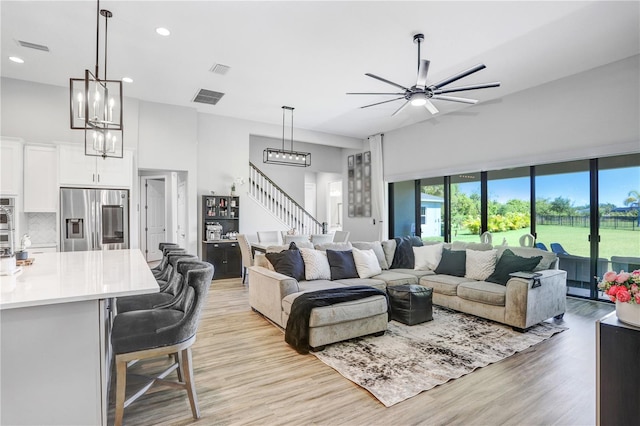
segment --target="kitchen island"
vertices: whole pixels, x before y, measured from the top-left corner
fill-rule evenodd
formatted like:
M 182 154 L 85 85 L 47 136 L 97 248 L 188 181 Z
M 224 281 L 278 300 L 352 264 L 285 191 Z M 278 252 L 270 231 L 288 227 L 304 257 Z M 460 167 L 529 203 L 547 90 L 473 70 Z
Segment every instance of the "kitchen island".
M 106 425 L 111 357 L 109 339 L 111 329 L 113 297 L 159 292 L 159 288 L 140 250 L 97 251 L 44 253 L 33 256 L 35 262 L 13 275 L 0 277 L 0 424 L 93 425 Z

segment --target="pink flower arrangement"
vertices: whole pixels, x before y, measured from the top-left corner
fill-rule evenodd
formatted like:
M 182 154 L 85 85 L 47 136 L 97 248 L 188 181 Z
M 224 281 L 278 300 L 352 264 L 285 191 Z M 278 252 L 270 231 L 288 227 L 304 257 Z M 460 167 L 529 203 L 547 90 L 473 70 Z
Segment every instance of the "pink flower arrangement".
M 609 296 L 609 297 L 612 302 L 631 303 L 640 304 L 640 270 L 636 270 L 630 273 L 622 271 L 619 273 L 612 271 L 605 273 L 602 280 L 598 285 L 599 289 Z

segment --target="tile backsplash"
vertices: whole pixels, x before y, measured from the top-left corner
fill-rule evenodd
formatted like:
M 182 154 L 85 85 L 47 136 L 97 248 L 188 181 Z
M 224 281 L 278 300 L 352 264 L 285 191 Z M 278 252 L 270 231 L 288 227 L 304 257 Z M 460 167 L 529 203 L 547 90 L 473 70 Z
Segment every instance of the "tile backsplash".
M 26 226 L 23 228 L 30 237 L 32 244 L 38 244 L 55 243 L 57 242 L 56 221 L 56 213 L 25 213 L 26 221 Z M 21 237 L 21 235 L 16 237 L 16 241 L 18 245 Z

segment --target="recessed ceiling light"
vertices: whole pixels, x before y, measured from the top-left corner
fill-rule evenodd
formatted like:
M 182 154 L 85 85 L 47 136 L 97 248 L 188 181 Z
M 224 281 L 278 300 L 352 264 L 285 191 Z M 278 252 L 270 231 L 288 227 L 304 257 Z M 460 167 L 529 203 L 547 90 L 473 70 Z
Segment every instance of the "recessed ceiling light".
M 10 60 L 13 62 L 21 64 L 25 62 L 24 61 L 22 58 L 14 56 L 10 56 L 9 59 Z
M 129 77 L 124 77 L 123 76 L 122 81 L 128 83 L 132 83 L 133 81 L 133 79 Z
M 167 28 L 161 27 L 157 28 L 156 27 L 156 32 L 160 35 L 164 36 L 168 36 L 170 35 L 170 31 Z

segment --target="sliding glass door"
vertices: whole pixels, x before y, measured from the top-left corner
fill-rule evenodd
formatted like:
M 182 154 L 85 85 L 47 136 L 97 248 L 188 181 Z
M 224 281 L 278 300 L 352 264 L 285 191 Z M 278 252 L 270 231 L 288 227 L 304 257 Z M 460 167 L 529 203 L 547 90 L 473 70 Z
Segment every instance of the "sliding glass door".
M 530 234 L 531 216 L 531 184 L 529 167 L 491 171 L 487 173 L 488 204 L 487 209 L 487 229 L 492 235 L 492 240 L 494 245 L 506 243 L 510 246 L 519 246 L 521 238 L 525 244 L 531 239 L 524 236 Z
M 558 254 L 560 269 L 567 271 L 568 294 L 590 297 L 594 280 L 591 274 L 590 249 L 590 176 L 588 160 L 536 166 L 535 188 L 536 194 L 536 224 L 537 242 L 543 244 L 549 250 Z
M 603 158 L 598 161 L 599 227 L 600 242 L 599 249 L 598 275 L 601 279 L 603 272 L 609 270 L 630 272 L 640 268 L 640 154 L 619 157 Z M 609 299 L 600 294 L 600 298 Z

